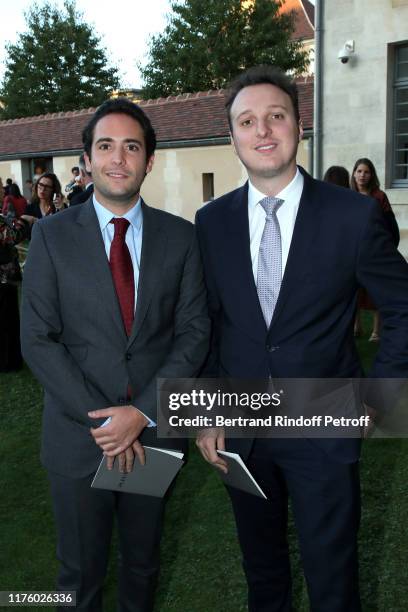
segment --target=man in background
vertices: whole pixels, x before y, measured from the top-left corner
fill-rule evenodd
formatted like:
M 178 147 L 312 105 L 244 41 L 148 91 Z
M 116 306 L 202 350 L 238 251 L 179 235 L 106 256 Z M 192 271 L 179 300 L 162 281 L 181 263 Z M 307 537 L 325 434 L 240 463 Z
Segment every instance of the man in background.
M 86 202 L 93 193 L 94 189 L 93 185 L 92 174 L 87 171 L 84 156 L 82 153 L 79 159 L 79 168 L 81 183 L 83 191 L 81 193 L 77 193 L 73 195 L 70 201 L 70 206 L 72 206 Z
M 33 181 L 30 179 L 26 179 L 24 185 L 23 190 L 23 194 L 26 199 L 28 204 L 32 202 L 31 201 L 33 193 Z
M 79 175 L 79 166 L 75 166 L 71 168 L 71 172 L 72 176 L 71 181 L 65 186 L 65 190 L 66 192 L 70 192 L 76 184 L 76 180 Z
M 11 178 L 7 178 L 6 180 L 6 184 L 4 187 L 4 196 L 10 195 L 9 194 L 10 188 L 13 183 L 12 179 Z

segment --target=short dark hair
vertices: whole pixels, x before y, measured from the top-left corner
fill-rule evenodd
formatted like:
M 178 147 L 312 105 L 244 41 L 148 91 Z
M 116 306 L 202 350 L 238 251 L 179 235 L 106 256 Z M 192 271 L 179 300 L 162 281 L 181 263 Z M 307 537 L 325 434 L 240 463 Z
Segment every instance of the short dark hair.
M 367 186 L 369 193 L 380 187 L 380 183 L 377 175 L 375 167 L 373 163 L 370 159 L 366 158 L 359 158 L 355 163 L 353 169 L 351 179 L 351 188 L 356 191 L 358 191 L 358 189 L 354 176 L 355 171 L 360 164 L 364 164 L 369 168 L 371 175 L 370 181 Z
M 342 187 L 349 188 L 350 186 L 350 178 L 348 170 L 344 167 L 340 166 L 332 166 L 327 169 L 323 179 L 326 182 L 332 183 Z
M 10 186 L 14 183 L 13 182 L 11 178 L 7 178 L 6 181 L 6 185 Z
M 91 151 L 95 127 L 98 122 L 104 117 L 110 114 L 123 114 L 129 116 L 139 123 L 144 133 L 146 153 L 146 159 L 148 160 L 154 152 L 156 147 L 156 135 L 149 118 L 140 106 L 125 98 L 116 98 L 104 102 L 96 111 L 82 132 L 82 140 L 85 152 L 91 159 Z
M 71 168 L 71 173 L 72 173 L 76 172 L 78 176 L 79 172 L 79 167 L 77 166 L 75 166 Z
M 262 84 L 270 84 L 276 86 L 289 96 L 291 100 L 296 120 L 299 123 L 300 117 L 297 86 L 294 81 L 289 78 L 282 70 L 274 66 L 268 65 L 259 65 L 250 68 L 241 74 L 232 81 L 227 91 L 225 106 L 227 111 L 229 126 L 232 133 L 231 108 L 236 97 L 241 90 L 250 86 Z

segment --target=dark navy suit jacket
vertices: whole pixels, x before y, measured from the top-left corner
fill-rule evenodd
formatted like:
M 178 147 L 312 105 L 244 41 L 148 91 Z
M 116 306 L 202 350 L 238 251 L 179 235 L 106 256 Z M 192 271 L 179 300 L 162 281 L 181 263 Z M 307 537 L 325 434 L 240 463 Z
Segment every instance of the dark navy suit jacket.
M 212 349 L 204 374 L 208 377 L 259 378 L 344 378 L 362 376 L 362 370 L 353 335 L 353 325 L 359 285 L 365 287 L 380 311 L 383 325 L 380 348 L 368 377 L 407 378 L 408 368 L 408 265 L 394 245 L 385 224 L 380 207 L 375 200 L 349 190 L 315 180 L 302 169 L 304 186 L 278 301 L 270 327 L 266 327 L 259 302 L 251 264 L 249 236 L 247 185 L 225 195 L 207 205 L 197 212 L 196 222 L 209 298 L 209 307 L 214 326 Z M 343 463 L 358 459 L 359 440 L 324 440 L 325 449 Z M 247 456 L 250 446 L 247 439 L 229 441 L 228 448 Z

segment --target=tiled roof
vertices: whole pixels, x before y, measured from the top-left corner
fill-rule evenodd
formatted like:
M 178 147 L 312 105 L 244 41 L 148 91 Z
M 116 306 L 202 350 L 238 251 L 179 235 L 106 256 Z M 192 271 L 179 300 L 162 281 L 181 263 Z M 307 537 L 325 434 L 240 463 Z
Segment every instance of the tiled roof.
M 295 30 L 293 34 L 294 39 L 314 39 L 314 6 L 307 0 L 284 0 L 280 10 L 281 13 L 295 12 Z
M 224 90 L 218 90 L 143 101 L 140 104 L 150 118 L 157 134 L 158 142 L 181 141 L 190 141 L 228 136 L 229 132 L 224 103 Z M 81 131 L 94 112 L 94 107 L 80 111 L 64 112 L 5 121 L 0 121 L 0 156 L 12 155 L 18 158 L 20 154 L 78 150 L 82 149 Z M 297 79 L 301 111 L 305 129 L 311 129 L 313 124 L 313 77 Z
M 315 10 L 315 6 L 308 0 L 301 0 L 304 10 L 311 25 L 314 29 Z
M 224 136 L 228 135 L 228 127 L 224 103 L 224 90 L 216 90 L 218 91 L 201 92 L 151 100 L 140 103 L 148 115 L 156 131 L 158 141 L 191 140 Z
M 0 121 L 0 155 L 15 154 L 17 158 L 19 153 L 74 150 L 82 148 L 81 133 L 83 128 L 95 109 L 91 108 L 79 111 L 54 113 L 50 114 L 4 121 Z

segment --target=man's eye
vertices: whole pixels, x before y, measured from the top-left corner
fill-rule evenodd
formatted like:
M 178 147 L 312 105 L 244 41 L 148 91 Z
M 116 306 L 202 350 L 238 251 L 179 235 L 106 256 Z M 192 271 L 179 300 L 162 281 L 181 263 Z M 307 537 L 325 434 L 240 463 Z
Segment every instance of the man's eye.
M 134 152 L 134 151 L 138 151 L 139 149 L 138 145 L 136 144 L 129 144 L 128 146 L 128 150 Z
M 246 119 L 241 122 L 241 125 L 245 127 L 245 126 L 249 126 L 252 125 L 252 120 L 250 119 Z
M 274 119 L 282 120 L 284 117 L 285 116 L 281 113 L 276 113 L 272 115 L 271 118 Z
M 110 145 L 108 144 L 110 143 L 102 143 L 99 145 L 99 149 L 102 150 L 108 150 Z

